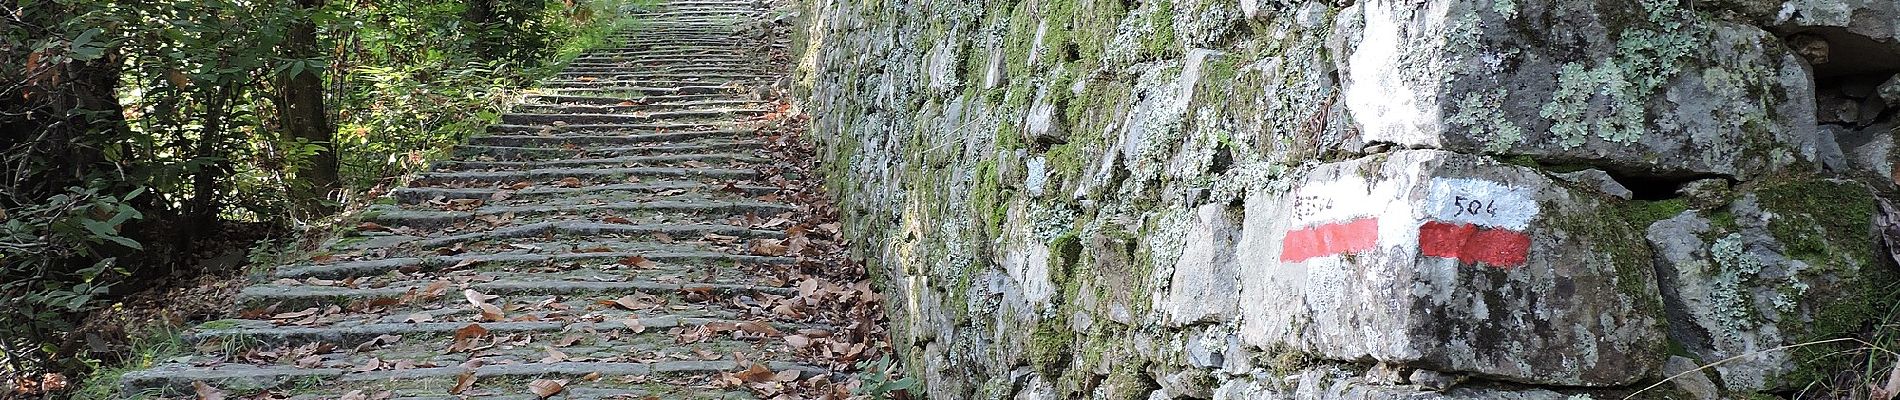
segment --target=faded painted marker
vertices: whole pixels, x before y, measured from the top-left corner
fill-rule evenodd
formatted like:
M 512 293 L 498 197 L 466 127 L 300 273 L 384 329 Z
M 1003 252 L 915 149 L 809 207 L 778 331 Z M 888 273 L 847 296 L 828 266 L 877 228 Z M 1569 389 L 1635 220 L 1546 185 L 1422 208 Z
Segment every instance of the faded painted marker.
M 1302 262 L 1314 258 L 1367 251 L 1376 248 L 1379 236 L 1379 221 L 1376 216 L 1383 203 L 1369 200 L 1390 198 L 1392 196 L 1369 193 L 1383 188 L 1370 190 L 1362 178 L 1349 177 L 1338 180 L 1301 187 L 1296 193 L 1292 211 L 1295 229 L 1289 230 L 1283 238 L 1281 260 L 1285 262 Z
M 1522 266 L 1527 260 L 1531 239 L 1526 229 L 1540 212 L 1538 205 L 1526 188 L 1506 186 L 1495 182 L 1473 179 L 1438 178 L 1432 180 L 1426 207 L 1427 220 L 1419 227 L 1419 248 L 1422 255 L 1430 257 L 1453 258 L 1463 263 L 1480 264 L 1503 268 Z

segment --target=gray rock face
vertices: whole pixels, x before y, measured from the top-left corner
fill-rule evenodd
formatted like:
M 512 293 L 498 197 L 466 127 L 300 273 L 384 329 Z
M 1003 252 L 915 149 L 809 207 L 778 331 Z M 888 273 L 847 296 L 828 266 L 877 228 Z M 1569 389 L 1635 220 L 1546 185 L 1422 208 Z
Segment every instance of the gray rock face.
M 1890 191 L 1900 188 L 1900 163 L 1900 149 L 1895 146 L 1896 135 L 1894 123 L 1881 123 L 1858 129 L 1838 126 L 1827 126 L 1822 129 L 1826 152 L 1823 160 L 1827 162 L 1830 170 L 1850 176 L 1875 187 Z
M 1336 56 L 1344 87 L 1342 100 L 1362 127 L 1363 141 L 1450 149 L 1464 152 L 1532 155 L 1544 160 L 1586 162 L 1618 169 L 1671 173 L 1709 173 L 1747 177 L 1787 166 L 1803 167 L 1814 158 L 1812 103 L 1771 100 L 1811 98 L 1813 90 L 1804 62 L 1777 44 L 1777 39 L 1756 27 L 1703 20 L 1671 5 L 1606 0 L 1565 2 L 1461 0 L 1407 1 L 1386 0 L 1357 3 L 1335 22 L 1344 34 Z
M 1203 321 L 1220 322 L 1230 318 L 1237 308 L 1239 291 L 1233 247 L 1239 229 L 1222 205 L 1205 205 L 1195 212 L 1195 225 L 1189 230 L 1185 246 L 1173 271 L 1169 295 L 1165 304 L 1169 325 L 1179 326 Z
M 1720 398 L 1720 390 L 1709 377 L 1706 372 L 1696 370 L 1701 367 L 1690 359 L 1678 356 L 1671 356 L 1664 364 L 1663 374 L 1669 377 L 1673 377 L 1670 382 L 1678 389 L 1689 394 L 1695 400 L 1715 400 Z
M 1592 188 L 1602 193 L 1621 199 L 1628 200 L 1633 197 L 1633 192 L 1602 170 L 1589 169 L 1575 172 L 1553 174 L 1557 177 L 1587 188 Z
M 1291 346 L 1342 360 L 1369 359 L 1522 382 L 1590 386 L 1620 385 L 1637 380 L 1661 363 L 1662 317 L 1644 247 L 1627 239 L 1634 231 L 1614 218 L 1594 195 L 1574 193 L 1532 170 L 1456 153 L 1415 149 L 1318 166 L 1304 174 L 1287 194 L 1262 193 L 1249 197 L 1238 257 L 1242 276 L 1243 337 L 1262 347 Z
M 1148 1 L 1080 0 L 856 2 L 812 0 L 806 81 L 812 129 L 858 252 L 895 286 L 893 314 L 906 363 L 925 366 L 931 399 L 1087 398 L 1124 399 L 1605 399 L 1664 377 L 1665 342 L 1681 344 L 1676 367 L 1820 337 L 1863 320 L 1831 318 L 1870 303 L 1858 283 L 1867 244 L 1815 209 L 1853 214 L 1859 198 L 1787 196 L 1894 189 L 1893 108 L 1881 89 L 1895 68 L 1841 76 L 1843 69 L 1882 57 L 1843 37 L 1892 5 L 1840 0 L 1590 0 Z M 1738 399 L 1817 378 L 1794 362 L 1819 357 L 1800 349 L 1781 358 L 1752 359 L 1660 391 Z M 1800 10 L 1840 7 L 1852 17 L 1841 24 Z M 1759 273 L 1735 274 L 1738 259 L 1762 264 Z M 1851 178 L 1863 183 L 1820 184 L 1813 176 Z M 1766 190 L 1792 179 L 1797 190 Z
M 1865 317 L 1876 315 L 1884 292 L 1876 282 L 1888 282 L 1894 272 L 1872 262 L 1874 200 L 1864 187 L 1846 181 L 1806 180 L 1765 182 L 1743 189 L 1736 201 L 1717 211 L 1689 211 L 1649 226 L 1645 236 L 1655 252 L 1663 296 L 1670 309 L 1670 336 L 1703 364 L 1751 354 L 1713 367 L 1728 390 L 1749 391 L 1779 387 L 1801 368 L 1796 362 L 1819 362 L 1797 351 L 1768 351 L 1781 346 L 1851 335 Z M 1825 211 L 1811 208 L 1814 204 L 1831 204 Z

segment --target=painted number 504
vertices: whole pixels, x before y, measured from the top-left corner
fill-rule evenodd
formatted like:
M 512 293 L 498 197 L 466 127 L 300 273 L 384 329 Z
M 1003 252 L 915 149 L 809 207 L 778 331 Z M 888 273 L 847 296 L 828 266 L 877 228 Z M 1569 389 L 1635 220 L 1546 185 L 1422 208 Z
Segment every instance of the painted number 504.
M 1454 205 L 1456 209 L 1454 216 L 1460 216 L 1468 214 L 1477 215 L 1481 214 L 1494 216 L 1497 214 L 1495 206 L 1495 200 L 1486 201 L 1488 200 L 1470 198 L 1462 196 L 1455 196 L 1454 201 Z

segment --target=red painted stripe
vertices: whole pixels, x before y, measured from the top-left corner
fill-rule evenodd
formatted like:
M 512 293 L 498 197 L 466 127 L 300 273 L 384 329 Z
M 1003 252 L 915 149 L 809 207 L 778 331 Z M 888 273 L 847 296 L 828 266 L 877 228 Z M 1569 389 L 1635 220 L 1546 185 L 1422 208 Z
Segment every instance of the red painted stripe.
M 1432 257 L 1454 258 L 1464 263 L 1482 264 L 1502 268 L 1509 268 L 1523 265 L 1526 261 L 1531 240 L 1527 233 L 1502 229 L 1484 229 L 1471 224 L 1429 221 L 1420 227 L 1419 237 L 1421 254 Z
M 1283 240 L 1282 262 L 1301 262 L 1312 258 L 1370 250 L 1376 247 L 1378 235 L 1378 219 L 1367 217 L 1340 223 L 1322 224 L 1288 232 Z

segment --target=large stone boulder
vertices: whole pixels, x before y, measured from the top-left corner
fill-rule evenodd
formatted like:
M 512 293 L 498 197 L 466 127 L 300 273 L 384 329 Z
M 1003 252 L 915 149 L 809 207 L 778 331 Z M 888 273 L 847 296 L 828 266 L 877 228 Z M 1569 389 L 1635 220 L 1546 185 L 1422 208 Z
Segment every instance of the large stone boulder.
M 1754 26 L 1707 20 L 1670 2 L 1623 0 L 1557 1 L 1476 0 L 1375 1 L 1358 2 L 1338 15 L 1335 56 L 1344 88 L 1342 99 L 1362 131 L 1362 141 L 1478 153 L 1528 155 L 1547 163 L 1587 163 L 1625 172 L 1671 175 L 1721 174 L 1747 179 L 1763 172 L 1792 167 L 1811 169 L 1815 156 L 1813 88 L 1805 62 L 1782 46 L 1777 38 Z
M 1495 162 L 1487 157 L 1432 150 L 1408 150 L 1316 166 L 1297 179 L 1290 193 L 1255 192 L 1247 199 L 1238 253 L 1244 340 L 1264 348 L 1292 348 L 1335 360 L 1366 360 L 1529 383 L 1586 386 L 1623 385 L 1642 379 L 1663 361 L 1663 317 L 1647 250 L 1603 194 L 1572 190 L 1529 168 Z

